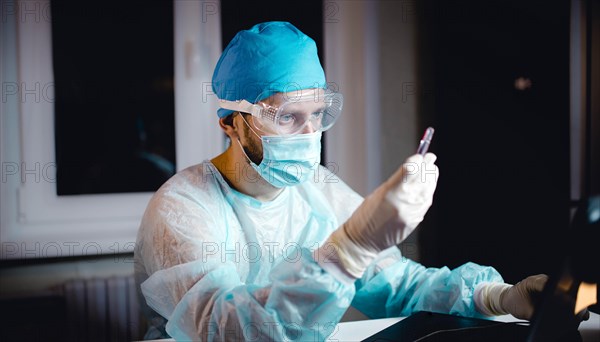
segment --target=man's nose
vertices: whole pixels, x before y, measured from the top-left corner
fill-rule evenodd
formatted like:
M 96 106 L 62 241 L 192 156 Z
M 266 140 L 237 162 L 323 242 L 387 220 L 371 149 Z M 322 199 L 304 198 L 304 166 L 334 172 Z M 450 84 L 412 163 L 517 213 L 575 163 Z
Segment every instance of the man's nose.
M 309 120 L 304 126 L 300 132 L 300 134 L 308 134 L 316 132 L 317 130 L 313 124 L 312 121 Z

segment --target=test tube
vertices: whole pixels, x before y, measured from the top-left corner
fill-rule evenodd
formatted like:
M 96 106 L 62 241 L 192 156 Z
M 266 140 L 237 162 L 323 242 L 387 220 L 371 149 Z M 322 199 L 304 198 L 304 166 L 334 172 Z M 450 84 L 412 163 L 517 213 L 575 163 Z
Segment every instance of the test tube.
M 417 151 L 418 154 L 424 155 L 427 151 L 428 149 L 434 133 L 434 128 L 430 127 L 428 127 L 425 131 L 422 138 L 421 138 Z

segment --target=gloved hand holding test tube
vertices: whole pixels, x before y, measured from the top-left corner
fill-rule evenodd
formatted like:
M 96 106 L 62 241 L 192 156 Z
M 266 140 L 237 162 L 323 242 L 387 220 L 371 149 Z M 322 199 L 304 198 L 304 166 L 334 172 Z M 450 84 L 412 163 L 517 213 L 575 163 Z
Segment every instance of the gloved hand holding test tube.
M 370 194 L 344 224 L 330 235 L 326 244 L 314 253 L 316 261 L 325 269 L 344 282 L 351 283 L 356 279 L 361 277 L 365 269 L 380 252 L 400 243 L 408 237 L 422 220 L 432 203 L 439 173 L 437 166 L 434 163 L 437 157 L 432 153 L 427 153 L 433 134 L 434 128 L 428 127 L 420 141 L 417 153 L 407 158 L 394 174 Z

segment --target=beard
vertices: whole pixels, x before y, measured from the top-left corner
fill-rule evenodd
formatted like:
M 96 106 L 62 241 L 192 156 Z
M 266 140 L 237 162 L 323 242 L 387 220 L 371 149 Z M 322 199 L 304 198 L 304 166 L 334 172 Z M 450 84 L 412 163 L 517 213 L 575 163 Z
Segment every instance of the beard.
M 244 134 L 247 138 L 245 142 L 241 144 L 245 152 L 250 160 L 258 166 L 262 162 L 263 156 L 262 144 L 260 140 L 256 137 L 255 133 L 251 131 L 247 124 L 243 125 Z

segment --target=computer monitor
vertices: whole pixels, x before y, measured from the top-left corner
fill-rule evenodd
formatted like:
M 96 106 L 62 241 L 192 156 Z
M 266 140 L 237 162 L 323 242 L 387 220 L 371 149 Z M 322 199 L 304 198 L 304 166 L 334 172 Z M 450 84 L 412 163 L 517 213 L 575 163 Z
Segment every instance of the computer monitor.
M 565 257 L 563 263 L 550 278 L 544 289 L 542 297 L 537 306 L 531 321 L 531 331 L 528 341 L 552 341 L 566 332 L 577 328 L 579 321 L 574 314 L 579 287 L 582 282 L 599 284 L 600 280 L 600 265 L 594 255 L 595 251 L 594 244 L 599 243 L 598 235 L 600 231 L 600 195 L 595 195 L 581 201 L 576 211 L 566 239 L 568 243 L 565 249 Z

